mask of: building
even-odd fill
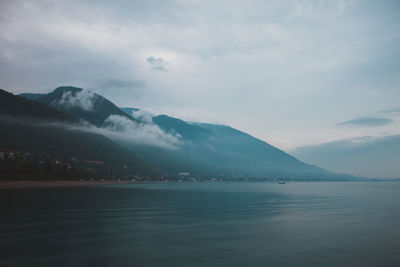
[[[18,151],[13,150],[6,148],[0,148],[0,158],[4,159],[6,156],[6,155],[10,158],[15,158],[15,157],[18,152]]]

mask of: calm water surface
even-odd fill
[[[0,190],[0,266],[7,266],[314,266],[400,266],[400,183],[349,182],[345,183],[288,183],[284,185],[266,183],[163,183],[70,188]]]

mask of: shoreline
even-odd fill
[[[52,188],[73,187],[96,186],[106,185],[131,184],[156,183],[183,183],[178,181],[152,180],[130,181],[125,180],[121,181],[115,180],[95,181],[85,180],[81,181],[59,180],[36,181],[32,180],[22,180],[18,181],[0,181],[0,190],[14,189],[33,188]],[[286,184],[295,182],[300,183],[319,182],[317,183],[332,182],[334,183],[339,182],[344,182],[348,183],[357,182],[400,182],[400,179],[382,179],[380,180],[375,180],[353,181],[287,181]],[[219,183],[224,181],[213,182],[207,181],[197,181],[193,183]],[[276,181],[258,181],[261,182],[277,184],[279,183]],[[231,182],[248,183],[252,183],[253,181],[248,182],[240,181],[228,181]]]
[[[128,181],[73,181],[64,180],[56,181],[39,181],[23,180],[21,181],[0,181],[0,190],[5,189],[29,188],[49,188],[68,187],[72,187],[93,186],[104,185],[125,184],[130,184],[138,182]]]

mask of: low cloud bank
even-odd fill
[[[181,142],[179,135],[174,135],[165,133],[156,125],[152,122],[152,114],[148,112],[140,110],[131,113],[133,117],[140,121],[140,123],[134,121],[124,116],[113,114],[106,118],[101,127],[97,127],[85,121],[81,121],[80,126],[72,126],[73,129],[87,131],[101,134],[117,142],[129,143],[135,145],[149,145],[169,149],[177,149]],[[99,101],[96,94],[88,90],[83,89],[83,90],[77,92],[67,91],[64,92],[60,100],[53,104],[67,109],[70,108],[79,108],[89,112],[93,111],[97,101]]]
[[[56,127],[74,131],[81,131],[103,135],[118,143],[121,143],[135,145],[143,145],[154,146],[166,149],[178,149],[182,143],[181,136],[177,135],[168,134],[164,132],[155,124],[151,124],[137,123],[123,116],[117,115],[112,115],[107,118],[102,127],[97,127],[86,121],[81,121],[80,124],[75,124],[63,123],[58,121],[44,120],[27,117],[22,117],[6,116],[0,115],[0,122],[4,123],[8,123],[10,122],[39,127]]]
[[[74,129],[98,133],[118,142],[128,143],[134,145],[148,145],[155,146],[167,149],[178,149],[178,148],[182,141],[180,140],[178,135],[173,135],[163,132],[157,125],[148,123],[137,123],[123,116],[117,115],[110,115],[104,122],[103,127],[97,127],[90,125],[72,127]]]

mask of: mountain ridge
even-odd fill
[[[138,122],[136,120],[124,112],[115,105],[112,102],[101,96],[88,90],[81,88],[70,86],[61,86],[48,94],[34,100],[52,107],[69,115],[74,118],[84,120],[96,126],[101,126],[109,116],[116,115],[124,117],[135,122]]]
[[[145,112],[135,108],[118,108],[115,104],[99,95],[92,93],[81,88],[64,86],[57,88],[52,92],[45,96],[35,100],[64,112],[78,120],[86,120],[98,127],[105,127],[105,119],[115,116],[120,116],[128,120],[115,119],[116,125],[112,130],[123,131],[129,127],[129,131],[124,133],[124,138],[114,140],[126,149],[132,151],[144,162],[169,176],[176,176],[180,173],[188,173],[196,177],[217,177],[228,180],[248,178],[258,180],[270,180],[274,179],[293,180],[340,180],[357,179],[353,176],[332,173],[316,166],[304,163],[287,153],[269,144],[246,133],[228,126],[205,123],[190,123],[183,120],[165,115],[151,115],[151,119],[142,121],[135,119],[135,113]],[[133,138],[143,126],[145,135],[152,134],[156,138],[164,138],[175,139],[176,145],[174,149],[130,142],[129,138]],[[137,126],[124,125],[129,121],[137,123]]]
[[[168,132],[177,132],[187,142],[181,147],[180,151],[175,151],[171,154],[166,151],[155,152],[151,153],[142,148],[141,153],[146,154],[165,154],[162,158],[166,158],[168,163],[159,161],[154,164],[172,166],[179,162],[189,170],[196,171],[196,166],[201,166],[206,169],[213,170],[214,176],[222,173],[229,173],[233,176],[264,177],[272,178],[277,177],[288,179],[294,178],[307,180],[311,177],[322,176],[318,178],[323,180],[325,177],[337,176],[347,180],[348,176],[341,174],[334,174],[327,171],[314,165],[306,164],[289,154],[271,145],[244,132],[225,125],[194,122],[187,122],[183,120],[164,115],[157,115],[152,117],[152,122]],[[121,108],[127,112],[137,111],[140,109],[134,108]],[[202,134],[198,134],[193,136],[192,132],[201,129]],[[204,158],[201,161],[197,160],[200,156]],[[231,162],[227,163],[228,158]],[[285,163],[280,162],[284,160]]]

